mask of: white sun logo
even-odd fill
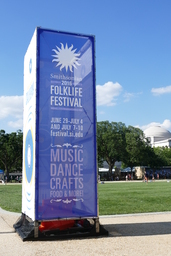
[[[57,54],[55,55],[51,55],[55,58],[51,61],[53,62],[57,62],[57,63],[56,67],[61,65],[60,70],[62,70],[65,66],[66,72],[68,69],[69,68],[72,73],[72,68],[73,67],[77,69],[76,64],[77,66],[81,65],[77,62],[81,59],[79,58],[80,54],[79,53],[75,53],[75,51],[78,49],[71,50],[73,49],[73,45],[70,45],[72,46],[68,48],[68,47],[67,43],[65,49],[64,46],[61,42],[61,48],[60,48],[57,46],[56,45],[57,50],[55,49],[51,49]]]

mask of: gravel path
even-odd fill
[[[45,255],[50,256],[61,255],[66,256],[70,255],[74,256],[105,255],[120,256],[156,255],[171,256],[171,212],[160,213],[125,215],[107,216],[100,216],[100,222],[109,232],[109,236],[105,237],[82,239],[74,239],[62,241],[35,241],[31,242],[29,241],[23,242],[13,228],[13,225],[21,214],[6,212],[0,208],[0,255],[8,256],[9,255],[18,256]]]

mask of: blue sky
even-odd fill
[[[141,128],[143,130],[152,125],[159,125],[171,131],[171,37],[170,29],[171,19],[170,10],[171,12],[171,0],[111,0],[101,1],[89,0],[85,1],[77,0],[65,0],[61,1],[55,0],[32,0],[28,1],[18,0],[1,0],[0,3],[0,118],[0,129],[4,129],[8,133],[15,131],[23,128],[23,79],[24,57],[30,41],[36,27],[39,26],[49,29],[95,35],[96,43],[96,81],[97,103],[97,121],[102,121],[106,120],[123,123]]]

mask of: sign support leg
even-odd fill
[[[99,233],[100,231],[99,218],[96,218],[95,221],[96,233]]]
[[[34,225],[34,238],[38,238],[39,225],[37,220],[36,222],[35,220]]]

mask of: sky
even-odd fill
[[[123,122],[126,126],[132,125],[143,130],[153,125],[159,125],[171,132],[171,35],[170,31],[171,21],[171,0],[107,0],[103,1],[88,0],[84,1],[78,0],[64,0],[60,1],[56,0],[32,0],[28,1],[22,0],[0,0],[0,7],[0,122],[0,130],[4,130],[8,133],[15,132],[19,129],[23,130],[23,81],[24,57],[33,34],[36,27],[78,33],[95,36],[96,74],[96,101],[97,121]]]

